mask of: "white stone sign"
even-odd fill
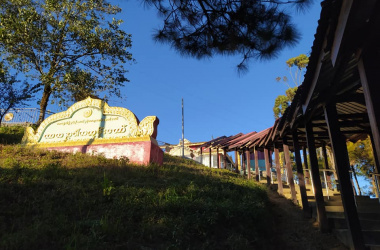
[[[158,121],[157,116],[148,116],[139,124],[135,115],[127,109],[118,107],[111,107],[106,103],[98,99],[93,99],[89,97],[88,98],[73,105],[66,111],[52,115],[42,122],[38,129],[35,131],[29,126],[23,138],[23,144],[35,144],[40,147],[65,146],[99,144],[121,142],[141,141],[145,139],[155,138]]]

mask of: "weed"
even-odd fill
[[[124,156],[122,156],[117,160],[119,161],[119,165],[122,166],[124,166],[129,163],[129,161],[128,157]]]
[[[105,172],[104,171],[103,178],[102,186],[103,190],[103,196],[108,198],[108,200],[111,196],[111,193],[114,188],[113,183],[113,182],[109,180],[106,176]]]

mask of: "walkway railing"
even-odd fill
[[[335,186],[337,185],[336,181],[328,181],[326,172],[335,172],[335,170],[329,169],[319,169],[320,172],[323,172],[323,179],[321,180],[322,184],[326,190],[327,198],[330,199],[330,192],[329,187],[330,185]],[[282,173],[282,181],[285,181],[287,185],[289,185],[288,172],[286,167],[281,167]],[[311,183],[313,195],[315,194],[314,191],[314,185],[312,179],[312,174],[310,170],[311,169],[303,169],[304,171],[309,173],[310,179],[309,178],[305,176],[305,181],[307,181],[307,180]],[[277,176],[276,171],[271,171],[271,175],[272,185],[274,182],[274,176],[277,180]],[[298,185],[298,176],[296,172],[293,172],[294,180]]]
[[[323,173],[320,177],[322,186],[325,190],[327,198],[329,200],[332,194],[335,189],[339,191],[339,181],[335,179],[336,170],[332,169],[319,169],[319,171]],[[373,185],[375,189],[376,195],[380,202],[380,173],[372,173],[368,176],[372,177]],[[314,188],[314,184],[312,178],[312,174],[310,169],[303,168],[304,173],[308,172],[309,176],[305,174],[304,179],[305,177],[305,183],[310,183],[313,195],[315,195]],[[281,167],[281,175],[282,181],[289,185],[288,174],[286,167]],[[271,183],[274,184],[277,179],[277,173],[275,168],[272,168],[270,175]],[[294,180],[295,183],[298,184],[298,177],[296,172],[293,172]],[[328,172],[333,173],[333,179],[328,180]],[[251,175],[255,177],[255,171],[251,171]],[[261,180],[261,176],[259,174],[259,180]],[[354,185],[352,188],[355,189]],[[352,172],[351,170],[348,172]]]
[[[330,172],[335,173],[336,171],[332,169],[319,169],[320,172],[323,172],[323,180],[321,180],[322,184],[323,185],[324,185],[326,192],[327,198],[330,199],[330,193],[329,184],[333,186],[335,185],[336,186],[337,184],[335,180],[333,181],[329,181],[327,180],[327,176],[326,172]],[[310,182],[312,186],[312,191],[314,195],[314,185],[312,179],[312,174],[310,169],[304,169],[303,168],[304,172],[308,172],[310,176]]]

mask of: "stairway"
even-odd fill
[[[368,196],[356,196],[356,203],[365,243],[368,248],[372,250],[380,250],[380,204],[378,199],[372,199]],[[353,249],[351,239],[349,235],[344,213],[341,197],[339,192],[335,190],[336,191],[329,190],[329,195],[327,195],[327,191],[323,188],[323,193],[325,201],[325,206],[330,227],[338,239],[344,244],[352,249]],[[312,209],[312,216],[316,218],[317,214],[316,209],[316,205],[314,195],[311,190],[311,186],[306,184],[306,187],[309,205]],[[291,199],[291,195],[289,186],[284,184],[283,187],[283,194],[286,198]],[[295,184],[295,187],[298,205],[302,206],[299,186]]]
[[[364,241],[366,245],[369,249],[380,249],[380,204],[378,199],[372,199],[368,196],[356,196],[356,200],[358,213],[362,229]],[[329,222],[331,228],[339,240],[346,245],[352,248],[352,244],[351,239],[348,232],[348,227],[344,216],[344,212],[342,202],[340,196],[336,196],[333,200],[326,201],[326,209]]]

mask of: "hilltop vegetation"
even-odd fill
[[[18,126],[5,127],[7,126],[3,127],[0,127],[0,144],[16,144],[20,143],[24,134],[25,128],[26,127]]]
[[[265,248],[266,241],[271,235],[272,221],[266,191],[258,185],[231,172],[220,170],[213,170],[198,165],[194,162],[165,155],[165,165],[138,166],[129,164],[127,159],[105,159],[104,157],[79,154],[74,155],[13,146],[0,145],[0,231],[0,249],[242,249]]]

